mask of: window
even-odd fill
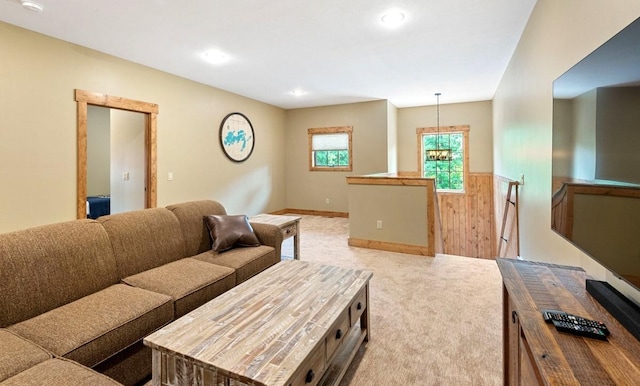
[[[339,127],[315,128],[308,129],[309,143],[309,170],[314,171],[352,171],[352,126]]]
[[[438,127],[422,128],[417,129],[419,153],[419,169],[423,177],[428,178],[434,178],[436,183],[436,189],[440,191],[464,193],[465,189],[468,172],[468,138],[469,126],[450,126],[448,127],[440,127],[438,132]],[[435,154],[437,149],[442,154],[448,151],[449,160],[443,159],[444,156],[439,156]]]

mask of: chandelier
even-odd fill
[[[437,128],[436,145],[436,149],[428,150],[426,155],[428,160],[433,161],[451,161],[452,155],[450,148],[440,148],[440,139],[439,132],[440,126],[439,115],[439,98],[442,93],[435,93],[437,100]]]

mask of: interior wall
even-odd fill
[[[392,173],[397,173],[398,171],[398,108],[389,102],[388,101],[387,128],[387,153],[388,157],[387,164],[387,172]]]
[[[452,104],[440,104],[440,126],[470,125],[469,140],[469,169],[470,173],[493,172],[492,143],[492,101],[487,101]],[[417,128],[437,126],[437,107],[433,105],[398,109],[398,170],[403,172],[412,171],[418,171],[418,148],[416,130]]]
[[[0,134],[0,176],[4,184],[0,192],[0,233],[43,224],[75,219],[76,209],[76,105],[73,89],[80,89],[159,104],[157,141],[158,207],[189,200],[212,199],[220,201],[230,213],[255,213],[285,208],[284,141],[285,113],[282,109],[78,46],[29,31],[0,22],[0,51],[6,60],[0,61]],[[224,116],[236,110],[249,116],[255,130],[256,146],[251,157],[243,163],[233,163],[224,156],[218,140],[219,125]],[[174,181],[168,181],[168,172],[173,172]]]
[[[110,138],[111,145],[110,158],[110,213],[113,214],[136,210],[145,208],[146,167],[145,162],[145,115],[141,113],[115,109],[109,109],[111,117]]]
[[[579,0],[538,0],[528,23],[493,99],[494,145],[493,153],[495,173],[518,181],[520,173],[525,173],[525,185],[519,188],[519,215],[521,256],[527,259],[562,264],[583,266],[593,277],[607,280],[623,292],[640,299],[639,294],[628,286],[614,278],[603,268],[551,230],[551,133],[553,117],[552,106],[552,82],[563,73],[634,20],[640,16],[640,2],[633,0],[619,0],[603,2],[586,2]]]
[[[110,195],[110,111],[108,108],[93,106],[87,106],[87,196]]]
[[[348,194],[346,177],[386,172],[388,165],[387,151],[388,147],[387,116],[388,112],[386,99],[378,101],[319,107],[288,110],[286,114],[286,135],[285,139],[286,155],[286,186],[287,208],[322,211],[348,212]],[[309,171],[309,160],[308,128],[336,127],[334,126],[353,126],[352,138],[353,172],[321,171]]]
[[[426,186],[374,185],[351,184],[348,188],[350,217],[349,218],[349,237],[362,240],[369,240],[425,247],[429,245],[427,217],[427,211],[433,209],[428,207]],[[376,227],[379,220],[381,227]]]

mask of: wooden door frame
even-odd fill
[[[75,89],[75,100],[77,104],[77,219],[86,218],[87,179],[87,105],[93,105],[141,113],[145,114],[145,166],[146,170],[145,193],[145,208],[155,208],[157,204],[157,179],[156,138],[158,105],[151,103],[111,96],[104,94]]]

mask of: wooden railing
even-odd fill
[[[496,251],[498,257],[506,257],[515,258],[520,255],[519,242],[519,231],[518,182],[498,175],[494,175],[493,184],[493,188],[494,194],[493,198],[495,211],[494,216],[494,221],[496,229],[496,235],[495,239]]]

